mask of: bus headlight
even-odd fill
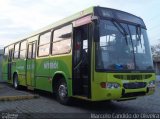
[[[155,81],[153,80],[148,83],[148,87],[155,87]]]
[[[101,82],[101,84],[100,84],[102,88],[115,89],[120,88],[120,85],[117,83],[113,83]]]

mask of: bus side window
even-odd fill
[[[74,60],[74,64],[77,65],[77,64],[81,59],[81,58],[80,56],[82,47],[81,38],[82,40],[81,36],[82,38],[81,30],[77,30],[75,34],[76,34],[76,40],[75,38],[76,42],[75,46],[74,57],[75,57]]]
[[[4,48],[4,59],[7,59],[9,54],[8,47]]]
[[[16,45],[15,43],[14,52],[14,59],[18,59],[19,57],[19,44],[21,43],[17,43]]]
[[[28,42],[24,41],[22,43],[21,41],[20,50],[20,59],[22,59],[26,58],[26,43]]]
[[[29,43],[28,48],[27,58],[30,59],[32,58],[32,44],[30,44]]]
[[[88,26],[82,26],[76,29],[75,30],[75,36],[76,36],[75,38],[76,42],[74,48],[75,48],[74,55],[74,64],[76,67],[77,63],[79,63],[82,59],[82,65],[84,65],[88,63],[87,58],[88,58],[87,54],[88,56]]]
[[[83,47],[82,56],[83,60],[82,65],[87,65],[88,63],[88,39],[84,40],[83,41]]]
[[[45,56],[49,55],[50,46],[50,42],[51,32],[46,32],[48,33],[45,33],[40,36],[38,50],[38,56]]]
[[[54,34],[52,46],[52,55],[55,55],[69,53],[71,50],[71,37],[72,29],[72,25],[67,25],[69,26],[65,26],[61,28],[54,31]]]
[[[36,58],[36,48],[35,43],[31,46],[33,47],[32,50],[33,48],[32,57],[33,59]]]

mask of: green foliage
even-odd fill
[[[152,55],[153,59],[160,59],[160,44],[156,44],[158,45],[151,46]]]

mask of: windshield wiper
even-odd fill
[[[131,42],[133,50],[133,55],[134,65],[134,69],[136,65],[136,61],[134,48],[133,39],[131,33],[131,31],[128,24],[127,26],[128,30]]]
[[[141,35],[141,29],[140,25],[137,25],[136,28],[136,39],[138,39],[140,41],[141,47],[142,48]],[[137,38],[137,36],[138,36],[138,37]]]
[[[127,36],[128,34],[124,27],[115,19],[111,22],[114,24],[114,25],[125,38],[126,42],[127,46],[128,44]]]

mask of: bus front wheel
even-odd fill
[[[16,74],[15,73],[13,81],[13,85],[15,89],[19,89],[19,88],[18,75]]]
[[[56,93],[57,99],[61,104],[68,105],[70,104],[71,99],[72,98],[68,97],[68,91],[66,82],[62,80],[60,80],[57,87]]]

